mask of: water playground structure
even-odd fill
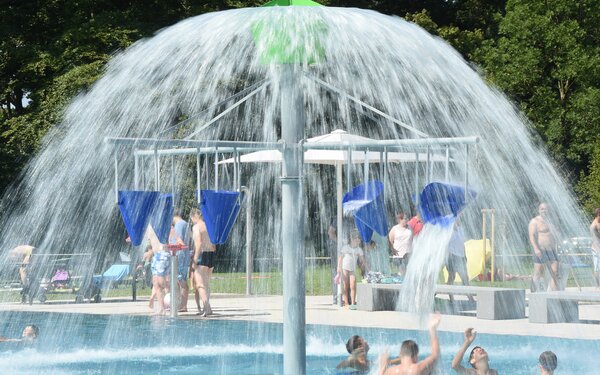
[[[15,241],[26,241],[47,252],[77,249],[99,256],[98,249],[115,252],[123,245],[110,233],[122,233],[121,215],[133,245],[139,246],[149,222],[164,241],[173,211],[184,191],[193,192],[195,202],[205,216],[212,241],[247,249],[246,258],[251,260],[250,244],[259,236],[263,255],[282,257],[283,293],[283,373],[306,374],[305,274],[306,238],[315,235],[306,230],[308,208],[333,206],[335,211],[321,216],[335,216],[340,239],[346,231],[342,222],[345,210],[354,217],[364,240],[386,231],[390,209],[414,202],[427,225],[414,248],[418,257],[408,268],[404,301],[425,310],[432,305],[436,277],[441,268],[453,221],[461,210],[465,229],[478,230],[481,209],[492,207],[510,217],[505,226],[502,255],[526,244],[523,233],[537,201],[549,201],[565,234],[579,234],[585,229],[582,215],[568,187],[545,154],[531,139],[527,125],[503,95],[488,87],[451,47],[404,20],[364,10],[321,7],[314,2],[274,1],[267,5],[290,5],[210,13],[183,21],[117,55],[108,65],[104,76],[85,94],[76,98],[68,109],[61,129],[50,134],[44,148],[29,167],[22,181],[10,194],[20,197],[6,207],[0,226],[2,248],[10,248]],[[247,228],[241,236],[235,229],[245,209]],[[432,290],[415,304],[415,291]],[[93,260],[76,266],[82,269],[94,264]],[[176,293],[171,293],[171,306],[176,306]],[[25,231],[24,216],[30,220]]]

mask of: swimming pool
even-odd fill
[[[282,329],[281,324],[216,320],[172,320],[159,317],[90,315],[47,313],[17,313],[1,312],[0,317],[0,335],[18,337],[24,325],[34,323],[40,327],[41,337],[33,347],[21,347],[8,343],[0,343],[0,374],[140,374],[145,373],[210,374],[281,374],[283,366]],[[538,374],[537,357],[543,350],[552,350],[559,356],[559,374],[598,374],[600,341],[559,339],[541,337],[479,334],[476,343],[486,348],[490,354],[490,364],[502,374]],[[372,360],[388,346],[393,355],[397,354],[401,340],[412,338],[421,344],[422,356],[429,352],[428,338],[423,332],[401,330],[307,325],[307,374],[335,374],[335,365],[345,357],[345,341],[353,334],[363,335],[371,345],[370,356]],[[439,368],[440,374],[451,374],[450,363],[454,354],[462,342],[462,334],[440,332],[442,356]]]

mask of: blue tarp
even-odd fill
[[[382,236],[387,236],[388,231],[387,220],[383,196],[383,192],[384,186],[382,182],[377,180],[373,180],[356,186],[349,192],[344,195],[342,202],[342,207],[345,214],[351,213],[354,217],[357,228],[363,242],[368,242],[372,239],[373,231],[375,231]]]
[[[126,228],[132,244],[138,247],[141,243],[150,219],[150,216],[159,197],[159,192],[151,191],[118,191],[118,205]]]
[[[151,224],[159,240],[163,245],[168,243],[171,226],[173,219],[174,206],[173,205],[173,194],[162,194],[156,203],[151,216]]]
[[[200,206],[211,242],[214,244],[223,244],[227,239],[240,210],[241,202],[243,199],[243,194],[233,191],[207,190],[201,190],[201,202]]]
[[[430,223],[443,226],[447,226],[453,223],[458,214],[465,208],[468,202],[465,199],[465,187],[457,185],[453,185],[439,182],[434,182],[425,186],[420,194],[419,209],[422,221],[426,223]],[[477,194],[474,190],[467,189],[468,200],[476,199]]]

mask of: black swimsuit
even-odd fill
[[[206,251],[202,252],[199,260],[197,261],[197,265],[209,267],[207,268],[213,268],[214,266],[214,259],[215,251]]]

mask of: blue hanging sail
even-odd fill
[[[476,191],[458,185],[454,185],[438,182],[434,182],[425,186],[420,194],[419,209],[422,221],[426,223],[430,223],[443,226],[447,226],[452,224],[458,215],[466,206],[469,200],[473,200],[477,195]]]
[[[151,191],[118,191],[118,205],[126,228],[132,244],[135,246],[140,246],[150,219],[150,216],[159,197],[159,192]]]
[[[244,194],[233,191],[207,190],[201,190],[201,201],[200,206],[211,242],[214,244],[223,244],[227,239],[238,216],[243,198]]]
[[[159,240],[163,244],[168,244],[169,236],[173,219],[174,206],[173,203],[173,194],[161,194],[158,199],[151,216],[151,224]]]
[[[349,213],[353,214],[357,228],[363,242],[370,242],[374,231],[382,236],[386,236],[388,232],[387,220],[383,196],[384,185],[381,181],[373,180],[356,186],[349,192],[344,195],[342,202],[342,207],[345,214]]]

